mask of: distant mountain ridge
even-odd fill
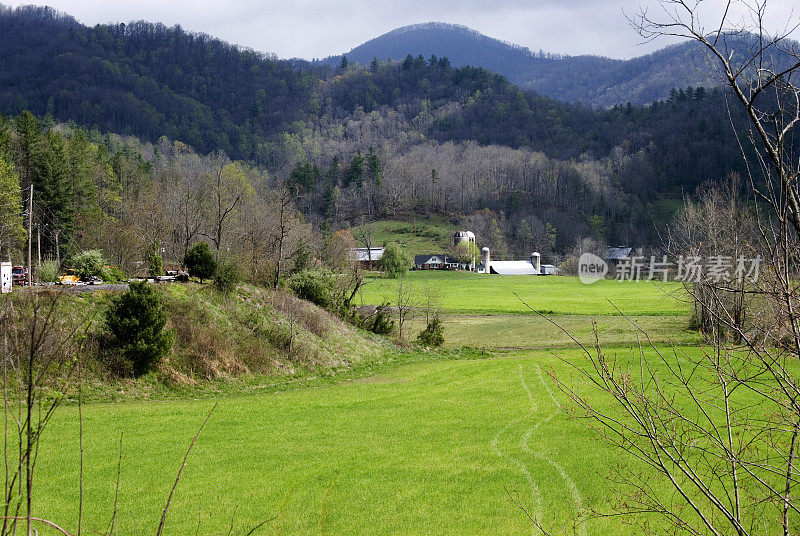
[[[692,86],[715,87],[719,82],[710,75],[704,50],[697,43],[687,42],[669,46],[653,53],[627,60],[620,60],[591,55],[569,56],[541,52],[535,53],[525,47],[489,37],[465,26],[439,22],[430,22],[401,27],[368,41],[344,54],[350,60],[367,65],[373,58],[402,60],[408,55],[428,58],[432,55],[447,57],[454,66],[468,65],[485,68],[503,75],[515,84],[561,100],[604,106],[627,103],[644,104],[669,97],[671,89]],[[335,66],[342,58],[340,54],[320,61]]]

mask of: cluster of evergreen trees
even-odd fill
[[[24,238],[21,228],[30,203],[30,193],[33,192],[32,233],[36,240],[38,253],[55,258],[66,257],[73,251],[76,235],[83,233],[85,228],[100,224],[104,218],[114,218],[120,211],[122,185],[114,168],[120,159],[111,157],[103,145],[93,142],[86,131],[74,130],[66,137],[50,122],[41,122],[28,111],[13,119],[5,119],[0,115],[0,173],[9,201],[3,204],[3,223],[0,247],[6,257]]]

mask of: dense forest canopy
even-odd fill
[[[474,66],[455,67],[448,57],[409,55],[397,61],[373,59],[363,66],[343,60],[334,67],[284,61],[205,36],[144,22],[86,27],[48,8],[0,8],[0,112],[5,113],[5,161],[14,167],[23,191],[31,183],[42,195],[60,243],[77,247],[92,217],[118,219],[127,202],[142,206],[139,196],[158,188],[174,188],[175,178],[190,174],[197,196],[208,187],[208,178],[235,160],[244,173],[265,177],[250,184],[253,191],[265,193],[286,185],[304,221],[328,231],[374,219],[440,216],[475,228],[502,232],[501,249],[512,255],[527,255],[532,247],[552,256],[570,249],[579,237],[594,236],[609,243],[641,245],[657,242],[659,230],[683,198],[704,182],[719,180],[734,172],[745,175],[742,152],[730,124],[744,130],[747,119],[728,107],[724,90],[689,87],[671,90],[668,97],[643,106],[627,104],[604,108],[561,102],[518,87],[501,75]],[[160,224],[159,231],[148,231],[141,248],[155,240],[176,242],[174,260],[185,247]],[[192,161],[194,172],[166,171],[168,163]],[[86,195],[94,201],[79,209],[74,199]],[[49,252],[57,247],[54,233],[44,239]]]

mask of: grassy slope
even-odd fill
[[[391,220],[384,220],[352,228],[350,231],[359,243],[360,248],[365,246],[359,240],[359,230],[369,225],[373,233],[373,240],[376,245],[382,245],[388,242],[398,242],[411,255],[423,254],[444,253],[452,244],[453,234],[461,228],[448,221],[439,219],[424,219],[411,222],[407,222]]]
[[[89,367],[90,379],[83,392],[89,400],[119,400],[207,396],[263,389],[278,389],[344,374],[355,367],[360,375],[387,361],[401,357],[398,348],[385,338],[353,328],[323,310],[288,293],[243,286],[230,296],[224,296],[210,285],[172,284],[157,287],[162,294],[168,318],[167,327],[175,332],[176,340],[172,354],[161,363],[158,370],[136,380],[120,379],[110,375],[103,364],[92,362]],[[94,317],[94,334],[101,333],[103,314],[115,292],[98,292],[64,293],[63,314]]]

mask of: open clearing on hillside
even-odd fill
[[[425,254],[442,254],[452,243],[453,235],[460,227],[448,221],[436,218],[432,218],[407,222],[392,220],[383,220],[354,227],[349,230],[361,248],[366,246],[361,239],[362,232],[368,229],[372,236],[373,246],[394,242],[400,244],[410,255]]]

